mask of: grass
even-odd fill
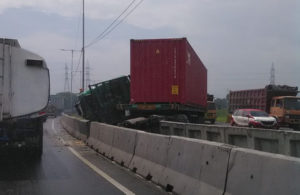
[[[218,122],[225,122],[226,124],[227,120],[227,117],[228,113],[227,109],[217,109],[216,112],[217,117],[216,120]]]

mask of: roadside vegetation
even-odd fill
[[[216,121],[219,122],[223,122],[223,123],[227,122],[228,110],[228,99],[226,98],[217,98],[215,99],[216,109],[217,107],[216,114],[217,116]]]
[[[218,122],[222,122],[226,123],[227,121],[227,117],[228,113],[227,109],[217,109],[216,112],[217,117],[216,120]]]

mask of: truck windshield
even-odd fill
[[[215,110],[216,108],[215,103],[209,102],[207,108],[209,110]]]
[[[300,110],[300,98],[286,98],[284,101],[284,107],[285,109],[294,110]]]
[[[269,116],[266,112],[260,111],[252,111],[250,112],[251,116],[258,117],[268,117]]]

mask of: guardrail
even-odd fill
[[[273,153],[283,154],[289,156],[300,157],[300,132],[293,131],[289,131],[266,129],[262,129],[250,128],[226,126],[210,125],[194,124],[173,122],[165,121],[161,121],[160,126],[160,133],[166,135],[175,135],[199,139],[224,143],[240,147],[258,150]]]
[[[177,194],[189,194],[193,195],[200,194],[240,195],[267,194],[277,195],[282,194],[299,194],[300,190],[300,159],[277,154],[273,154],[264,152],[241,148],[226,144],[197,139],[175,136],[154,134],[136,130],[95,122],[91,122],[87,142],[89,146],[122,166],[126,167],[144,177],[144,178],[164,187],[167,191],[171,191]],[[172,128],[168,130],[164,129],[165,133],[170,131],[174,134],[187,135],[214,140],[229,140],[229,136],[225,133],[225,129],[219,131],[216,129],[212,130],[205,126],[199,132],[199,127],[188,124],[177,124],[171,123]],[[69,132],[80,131],[79,126],[83,121],[65,115],[60,119],[63,125]],[[240,137],[241,130],[232,131]],[[274,140],[279,136],[274,134]],[[244,143],[242,137],[242,141],[234,141]],[[250,135],[257,136],[259,133]]]

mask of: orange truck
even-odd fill
[[[205,121],[209,121],[212,124],[214,124],[216,120],[216,106],[214,102],[212,101],[208,101],[207,104],[207,110],[205,114]]]
[[[300,130],[300,97],[297,97],[298,92],[298,87],[294,87],[283,85],[268,85],[264,88],[260,89],[255,89],[234,91],[230,91],[229,96],[229,113],[231,113],[235,110],[244,108],[260,109],[265,111],[276,118],[278,122],[281,127],[289,127],[295,130]]]

